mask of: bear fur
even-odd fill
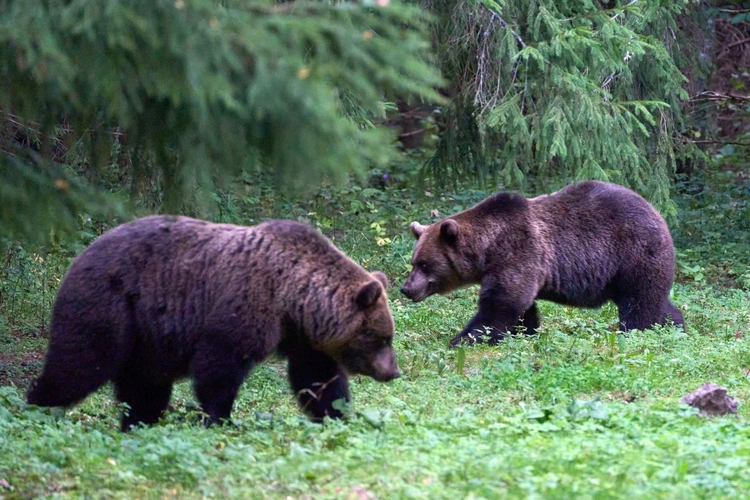
[[[347,375],[364,374],[383,382],[400,376],[392,344],[394,324],[387,300],[385,274],[367,272],[312,228],[292,221],[274,220],[251,227],[211,223],[186,217],[152,216],[126,223],[105,233],[74,260],[61,285],[52,312],[49,345],[42,374],[32,385],[27,396],[28,403],[43,406],[71,406],[107,382],[112,380],[117,399],[130,407],[121,419],[123,431],[138,423],[156,423],[167,407],[175,380],[192,377],[195,393],[210,424],[228,419],[239,388],[250,369],[275,351],[288,360],[288,379],[302,409],[314,420],[343,416],[332,404],[339,399],[350,400]]]
[[[664,219],[643,197],[619,185],[597,181],[586,181],[570,185],[555,193],[528,199],[514,193],[498,193],[466,210],[427,226],[412,222],[411,229],[418,241],[412,259],[413,268],[401,290],[411,300],[418,302],[435,293],[445,293],[467,285],[480,284],[478,312],[469,323],[450,343],[454,346],[465,340],[472,341],[486,333],[492,342],[502,339],[506,332],[522,326],[526,333],[534,333],[540,324],[535,300],[541,299],[572,306],[594,308],[612,299],[618,307],[620,330],[643,329],[672,320],[675,324],[684,326],[682,314],[669,300],[674,274],[675,257],[672,239]]]

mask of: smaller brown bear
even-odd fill
[[[126,223],[107,232],[75,259],[61,285],[53,308],[49,346],[42,375],[32,384],[27,397],[28,403],[43,406],[67,406],[78,402],[108,381],[113,381],[117,399],[129,406],[121,421],[123,431],[139,423],[154,424],[167,408],[174,380],[191,376],[197,398],[212,424],[228,418],[239,388],[251,368],[275,351],[287,358],[289,381],[302,409],[315,420],[343,415],[333,404],[338,399],[350,400],[347,374],[366,374],[381,382],[400,376],[392,344],[394,324],[387,300],[385,275],[379,272],[368,273],[313,229],[297,222],[276,220],[249,227],[211,223],[184,217],[152,216]]]
[[[528,333],[534,333],[539,326],[536,299],[548,300],[565,305],[594,308],[612,299],[618,306],[620,330],[643,329],[672,320],[677,325],[684,325],[682,314],[668,299],[673,280],[675,259],[672,239],[665,221],[649,203],[635,192],[618,185],[596,181],[587,181],[570,185],[557,192],[529,199],[514,193],[499,193],[464,211],[427,226],[412,222],[411,229],[418,241],[412,259],[413,268],[400,292],[417,303],[435,293],[445,293],[464,286],[480,284],[479,311],[469,323],[450,343],[454,346],[464,340],[473,341],[486,334],[494,342],[502,339],[505,333],[520,326]]]

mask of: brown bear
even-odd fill
[[[365,271],[312,228],[293,221],[273,220],[251,227],[211,223],[186,217],[152,216],[126,223],[105,233],[74,260],[61,285],[52,312],[49,346],[42,375],[32,385],[27,396],[28,403],[43,406],[68,406],[79,401],[105,383],[112,380],[117,399],[130,407],[121,419],[123,431],[138,423],[154,424],[167,407],[175,380],[192,377],[195,393],[210,424],[228,419],[239,388],[251,368],[275,351],[288,359],[288,379],[302,409],[314,420],[343,416],[332,404],[338,399],[350,400],[347,375],[364,374],[386,382],[400,376],[392,344],[394,324],[387,300],[385,274]]]
[[[682,314],[668,299],[674,276],[675,255],[671,235],[663,218],[646,200],[634,192],[619,185],[597,181],[586,181],[570,185],[555,193],[528,199],[514,193],[495,194],[473,207],[428,226],[413,222],[410,228],[418,241],[412,259],[413,268],[400,291],[416,303],[435,293],[443,293],[472,284],[480,284],[478,312],[469,323],[450,343],[454,346],[465,340],[472,341],[486,334],[491,342],[501,340],[505,333],[519,326],[533,334],[540,325],[535,300],[540,299],[573,306],[595,308],[612,299],[618,307],[620,330],[643,329],[672,320],[675,324],[684,326]]]

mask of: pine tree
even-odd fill
[[[541,183],[548,179],[599,179],[619,182],[639,189],[658,205],[668,208],[670,178],[680,146],[675,129],[680,119],[680,103],[687,95],[682,86],[685,79],[674,62],[678,17],[686,8],[688,1],[658,2],[551,0],[484,0],[466,1],[424,0],[425,6],[437,16],[434,35],[442,70],[451,83],[449,91],[453,99],[443,115],[443,131],[436,154],[427,165],[426,175],[438,180],[485,179],[491,175],[508,186],[521,187],[531,174]]]
[[[390,4],[389,0],[363,0],[359,2],[297,1],[282,4],[269,0],[0,0],[0,233],[43,236],[50,228],[70,226],[82,206],[91,208],[102,196],[91,181],[111,166],[117,147],[128,147],[132,162],[120,167],[134,190],[142,177],[160,178],[164,189],[164,210],[176,212],[197,186],[210,187],[217,178],[259,165],[281,181],[302,184],[321,178],[338,179],[385,161],[393,151],[392,138],[370,123],[383,113],[383,101],[396,96],[416,95],[431,100],[441,99],[433,89],[442,83],[430,60],[426,19],[419,7]],[[83,176],[75,176],[65,164],[84,163]],[[345,110],[356,109],[359,121]]]

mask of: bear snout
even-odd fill
[[[396,359],[395,353],[391,348],[389,351],[378,356],[373,364],[374,373],[371,375],[375,380],[381,382],[387,382],[400,377],[399,368]]]
[[[420,302],[430,295],[424,289],[420,289],[415,287],[410,287],[407,280],[407,282],[400,290],[402,294],[412,301],[416,303]]]
[[[392,380],[396,379],[400,377],[400,373],[397,367],[393,370],[388,372],[382,373],[376,373],[373,377],[376,381],[381,382],[388,382]]]

